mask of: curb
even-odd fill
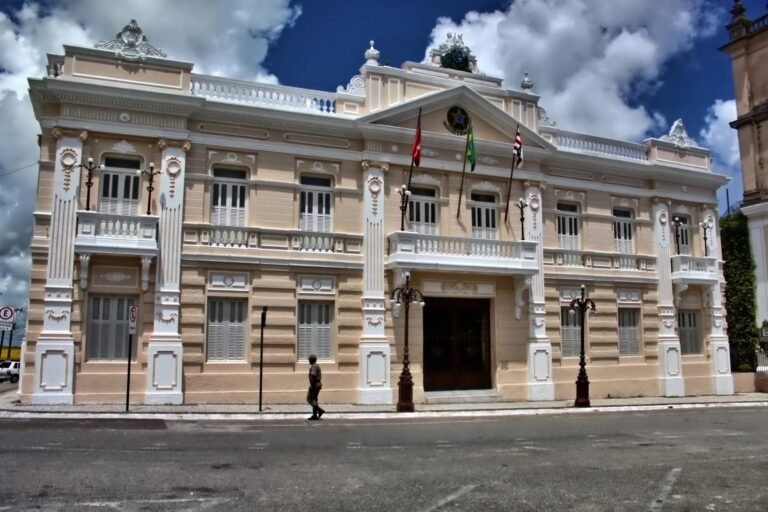
[[[600,406],[585,408],[548,408],[434,411],[427,411],[408,413],[386,412],[328,412],[328,419],[360,420],[377,419],[406,419],[496,417],[558,415],[566,415],[596,413],[657,411],[696,409],[768,407],[768,401],[750,401],[746,402],[722,402],[642,405]],[[198,421],[202,419],[217,421],[246,420],[250,421],[305,420],[307,412],[222,413],[208,412],[187,412],[179,413],[157,412],[72,412],[50,411],[13,411],[6,409],[0,409],[0,419],[32,419],[36,418],[57,419],[153,419],[183,421]]]

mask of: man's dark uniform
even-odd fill
[[[312,406],[313,410],[312,415],[308,420],[319,420],[324,413],[324,409],[320,408],[318,403],[318,399],[322,386],[321,367],[316,363],[317,359],[314,354],[309,357],[310,366],[309,371],[309,387],[307,395],[307,402]]]

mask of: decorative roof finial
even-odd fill
[[[366,59],[366,64],[375,65],[379,64],[378,60],[380,56],[380,51],[374,48],[374,42],[372,39],[370,42],[370,48],[366,51],[364,55]]]
[[[733,16],[734,20],[744,15],[746,11],[745,6],[741,2],[741,0],[734,0],[734,4],[730,11]]]
[[[529,74],[527,70],[524,73],[524,77],[522,81],[520,86],[522,90],[526,91],[531,90],[534,86],[534,82],[529,78]]]
[[[116,35],[116,39],[106,42],[103,41],[95,44],[95,47],[115,51],[115,56],[130,61],[142,60],[148,56],[153,57],[168,57],[165,53],[149,44],[148,40],[135,20],[131,19],[129,23]]]
[[[681,148],[694,147],[699,147],[695,140],[694,140],[688,136],[687,131],[683,123],[682,119],[677,119],[672,125],[668,134],[660,137],[660,140],[673,143],[676,146]]]

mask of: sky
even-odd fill
[[[665,134],[676,119],[682,118],[690,136],[712,150],[716,171],[734,178],[728,187],[732,204],[742,196],[736,133],[727,124],[736,118],[730,59],[717,49],[726,42],[731,0],[394,0],[379,2],[355,0],[153,0],[93,0],[39,1],[0,0],[0,151],[0,303],[21,306],[27,303],[30,258],[29,251],[35,195],[38,127],[29,102],[27,78],[45,76],[46,53],[63,54],[62,44],[89,45],[112,38],[134,17],[151,43],[174,59],[194,62],[194,72],[329,91],[347,83],[364,62],[363,54],[373,39],[383,65],[399,66],[405,61],[421,61],[452,32],[459,33],[477,58],[481,73],[503,78],[505,87],[517,88],[525,71],[529,71],[541,104],[560,128],[633,141]],[[742,0],[752,19],[768,11],[765,0]],[[725,209],[725,188],[718,194]]]

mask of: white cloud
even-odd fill
[[[664,117],[632,102],[637,92],[658,86],[663,66],[674,56],[691,48],[697,38],[711,35],[717,28],[719,9],[705,0],[664,0],[664,14],[660,13],[658,0],[515,0],[505,12],[481,13],[469,12],[459,24],[441,17],[432,31],[431,49],[441,44],[449,32],[463,34],[463,39],[477,57],[480,72],[504,78],[506,87],[518,87],[525,70],[536,83],[534,91],[542,97],[541,104],[559,127],[622,139],[639,140],[648,135],[659,135],[665,128]]]
[[[699,136],[701,144],[711,150],[713,159],[713,165],[715,172],[726,174],[732,178],[731,183],[727,186],[731,203],[732,205],[743,197],[743,185],[740,173],[740,158],[737,131],[730,127],[729,123],[737,118],[737,113],[735,100],[725,100],[717,99],[708,109],[705,118],[705,125],[701,130]],[[719,194],[721,204],[725,204],[725,191],[721,190]]]
[[[30,264],[29,245],[32,233],[32,213],[35,201],[36,165],[16,172],[12,171],[36,162],[39,156],[36,136],[40,131],[29,102],[27,77],[44,77],[47,53],[62,54],[64,44],[90,46],[101,40],[111,40],[131,18],[135,18],[152,45],[166,52],[169,58],[193,62],[197,73],[219,74],[238,78],[277,83],[278,79],[262,66],[271,42],[302,13],[300,7],[290,5],[290,0],[229,0],[225,4],[203,0],[124,0],[118,3],[99,0],[69,0],[63,5],[52,5],[48,2],[26,3],[17,11],[0,12],[0,120],[0,203],[0,303],[22,305],[26,303]]]

